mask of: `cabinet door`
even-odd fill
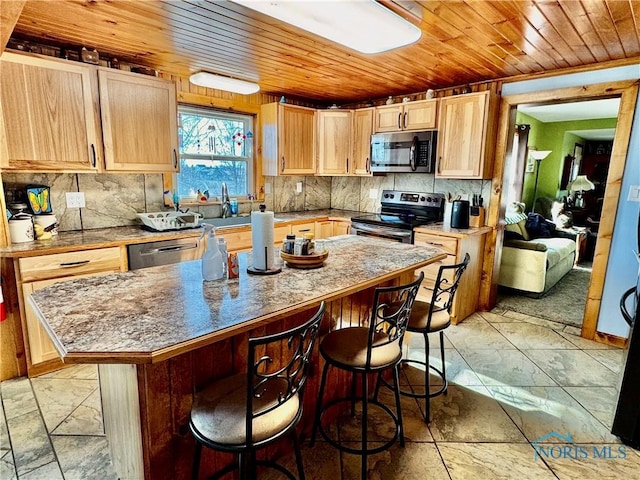
[[[375,108],[356,109],[353,116],[353,160],[350,164],[350,173],[357,175],[368,176],[372,175],[370,168],[371,137],[373,130],[373,121]]]
[[[315,174],[315,110],[287,105],[279,105],[278,140],[280,158],[279,173],[295,175]]]
[[[395,104],[393,105],[375,107],[375,133],[386,132],[393,132],[402,130],[403,111],[404,113],[402,104]]]
[[[348,162],[353,161],[352,154],[352,111],[338,111],[330,110],[328,111],[318,111],[318,173],[321,175],[347,175],[350,166]]]
[[[437,116],[437,99],[431,99],[429,100],[414,102],[409,102],[404,104],[403,122],[403,128],[406,130],[422,130],[435,129],[437,126],[436,120]]]
[[[51,60],[23,55],[4,53],[0,62],[0,148],[0,167],[4,169],[38,171],[89,171],[102,169],[102,143],[100,138],[95,67],[61,60]]]
[[[440,110],[438,148],[438,163],[436,176],[440,177],[461,178],[482,178],[486,123],[489,91],[478,93],[447,97],[440,99]]]
[[[291,225],[291,233],[295,235],[300,237],[305,233],[310,233],[315,234],[315,223],[305,223],[303,224]]]
[[[350,232],[350,222],[336,221],[334,221],[333,224],[332,234],[333,236],[349,234]]]
[[[319,221],[315,222],[315,237],[319,239],[330,237],[333,234],[332,221],[326,220],[328,221]]]
[[[114,171],[158,172],[174,172],[178,170],[177,115],[176,92],[173,82],[143,75],[100,68],[99,73],[100,95],[106,169]]]

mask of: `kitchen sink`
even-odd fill
[[[201,221],[201,223],[207,223],[213,225],[217,227],[225,226],[246,225],[250,225],[251,221],[251,216],[237,216],[239,217],[217,218],[208,218]]]

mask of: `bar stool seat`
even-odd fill
[[[431,303],[417,300],[414,304],[409,322],[408,330],[414,332],[421,332],[428,327],[429,332],[432,333],[445,329],[451,324],[451,320],[450,313],[445,310],[434,310],[430,318],[429,314],[432,310]]]
[[[320,348],[321,354],[326,358],[330,358],[332,362],[349,367],[357,367],[364,368],[367,360],[369,333],[369,327],[349,327],[331,332],[322,340]],[[388,339],[387,334],[376,332],[374,336],[373,346],[378,347],[371,352],[370,368],[384,367],[398,361],[402,351],[397,343],[387,343]]]
[[[246,431],[245,424],[247,415],[246,402],[247,374],[239,374],[232,377],[216,381],[197,394],[191,412],[191,421],[193,426],[201,435],[205,436],[212,442],[230,445],[240,445],[246,443]],[[273,436],[289,427],[296,419],[300,402],[297,394],[278,406],[278,393],[286,390],[286,383],[282,380],[275,379],[266,386],[265,395],[255,400],[253,407],[254,413],[265,410],[269,412],[254,419],[252,431],[252,442],[259,442]]]

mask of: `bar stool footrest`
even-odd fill
[[[442,381],[442,385],[440,389],[434,392],[430,392],[428,396],[431,398],[438,396],[446,392],[448,387],[448,382],[445,377],[445,376],[441,370],[431,365],[428,365],[430,371],[434,371]],[[415,393],[411,391],[399,389],[401,395],[413,398],[425,398],[425,393]],[[413,363],[425,366],[427,366],[426,362],[414,359],[403,359],[401,362],[401,366],[405,366],[403,364]],[[393,386],[388,383],[387,380],[381,377],[381,383],[391,390],[393,390]]]

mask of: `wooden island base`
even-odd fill
[[[191,478],[191,472],[195,442],[187,426],[194,393],[212,381],[237,373],[246,372],[247,364],[248,338],[279,332],[303,323],[318,309],[316,305],[307,310],[275,318],[267,324],[161,362],[134,365],[124,364],[100,364],[99,369],[105,427],[115,469],[121,479],[174,480]],[[374,288],[370,287],[327,302],[319,339],[332,329],[369,323]],[[303,436],[309,437],[315,412],[321,372],[324,365],[316,344],[304,397],[304,414],[298,429]],[[201,476],[206,477],[232,461],[232,455],[203,449]],[[350,377],[345,372],[334,369],[328,379],[327,398],[345,396],[350,392]],[[258,454],[271,456],[290,450],[288,438]],[[409,283],[413,278],[414,273],[405,272],[380,285]],[[276,362],[280,354],[275,351],[271,353]]]

